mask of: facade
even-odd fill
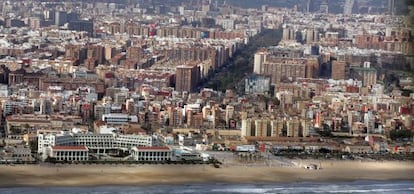
[[[89,160],[89,149],[85,146],[52,146],[50,149],[49,153],[49,157],[54,159],[57,161],[85,161]]]
[[[169,122],[169,126],[179,126],[183,124],[183,119],[182,108],[178,107],[169,107],[168,106],[167,111]]]
[[[282,40],[287,41],[291,41],[296,39],[296,34],[295,30],[291,27],[290,26],[286,26],[284,27],[283,28],[283,35]]]
[[[55,24],[56,26],[60,26],[64,25],[67,21],[67,12],[62,11],[58,11],[56,12],[55,13]]]
[[[49,134],[38,134],[38,141],[37,139],[38,145],[38,152],[39,154],[44,153],[46,153],[46,150],[48,147],[56,145],[56,139],[58,138],[59,140],[58,145],[65,144],[66,144],[59,138],[63,136],[61,134],[57,135]],[[69,140],[67,141],[72,142],[71,138],[68,137]]]
[[[134,147],[147,147],[152,146],[152,137],[147,135],[118,135],[115,139],[114,143],[114,147],[116,147],[119,149],[126,149],[128,150]]]
[[[104,82],[102,80],[94,78],[67,78],[47,77],[43,77],[39,79],[39,88],[42,90],[47,91],[50,86],[60,86],[64,88],[66,90],[77,90],[79,87],[84,86],[89,86],[93,87],[98,95],[102,95],[104,94],[105,86]]]
[[[77,124],[82,123],[82,118],[78,116],[65,116],[61,115],[57,116],[53,115],[54,116],[47,115],[24,114],[20,115],[11,115],[6,117],[6,134],[14,134],[13,129],[24,129],[28,128],[43,129],[41,128],[50,129],[55,129],[59,130],[66,129],[71,129]],[[7,110],[8,107],[5,107],[4,111]]]
[[[79,31],[83,31],[87,32],[89,36],[93,36],[93,25],[94,27],[93,21],[82,20],[78,20],[76,21],[69,21],[68,26],[69,30]]]
[[[249,118],[250,119],[246,119],[242,120],[241,135],[242,137],[247,136],[252,136],[252,132],[254,132],[254,128],[253,124],[254,122]]]
[[[268,54],[267,52],[261,51],[259,52],[257,52],[254,56],[254,68],[253,72],[257,74],[261,74],[262,73],[261,70],[262,64],[266,61],[266,57]]]
[[[31,153],[31,149],[27,147],[20,146],[16,146],[11,150],[12,152],[12,157],[15,159],[22,161],[32,161],[33,159]]]
[[[86,146],[90,150],[99,153],[104,153],[108,150],[113,150],[118,149],[127,151],[134,147],[140,146],[141,147],[145,147],[152,146],[152,137],[147,135],[126,135],[104,134],[45,134],[38,134],[38,153],[46,153],[46,149],[53,146]]]
[[[299,137],[299,132],[300,122],[296,117],[295,119],[289,120],[286,122],[286,125],[287,137]]]
[[[98,152],[96,153],[106,152],[106,150],[114,149],[116,148],[114,145],[114,141],[116,137],[112,134],[76,134],[70,135],[72,134],[68,134],[60,138],[63,139],[63,137],[68,137],[68,138],[72,137],[72,141],[69,145],[74,145],[81,146],[83,145],[88,147],[89,149]],[[66,142],[62,141],[58,141],[55,145],[61,145]]]
[[[175,90],[181,92],[185,91],[190,92],[191,92],[195,91],[199,78],[199,71],[198,66],[189,66],[181,65],[176,68],[176,81]]]
[[[9,96],[8,87],[8,86],[4,84],[0,84],[0,97],[2,98],[7,97]]]
[[[111,113],[113,114],[103,114],[102,117],[102,121],[106,122],[108,124],[127,124],[131,122],[138,122],[138,120],[137,116],[133,115],[123,114],[117,114]]]
[[[346,78],[346,63],[341,61],[333,61],[332,64],[332,71],[331,75],[332,79],[338,80],[342,80]]]
[[[259,120],[255,120],[255,136],[259,137],[263,137],[270,136],[270,127],[269,123],[270,123],[268,119],[257,119]]]
[[[394,15],[395,9],[395,0],[388,0],[388,12],[390,15]]]
[[[311,122],[309,120],[296,118],[286,120],[283,118],[270,119],[268,118],[250,118],[242,120],[241,133],[241,137],[247,137],[251,136],[256,137],[273,137],[277,138],[282,137],[295,137],[293,138],[302,137],[309,137],[310,135]]]
[[[313,44],[314,42],[318,42],[319,40],[319,31],[317,29],[309,28],[310,29],[306,29],[306,37],[305,35],[306,44]]]
[[[270,77],[268,76],[252,75],[245,79],[245,94],[268,94],[270,91]]]
[[[168,161],[172,159],[172,153],[173,153],[171,148],[164,146],[162,147],[135,147],[131,149],[131,153],[134,160],[139,161]]]
[[[374,151],[372,150],[371,146],[367,145],[348,145],[350,146],[346,146],[343,150],[345,152],[358,154],[371,153]]]
[[[354,0],[345,0],[344,9],[343,11],[344,15],[352,15],[352,11],[354,4]]]
[[[310,121],[306,120],[301,120],[301,127],[302,137],[309,137],[310,135],[310,129],[311,125]]]
[[[276,58],[273,60],[269,60],[265,62],[262,66],[262,68],[261,72],[265,72],[263,74],[271,77],[271,83],[272,85],[277,84],[281,82],[286,79],[306,78],[306,67],[305,60],[303,59],[292,59]]]
[[[369,62],[365,62],[362,68],[356,67],[355,67],[351,69],[352,75],[351,73],[352,78],[362,81],[362,85],[365,86],[372,86],[376,84],[377,78],[377,71],[376,69],[371,67]]]
[[[270,122],[271,132],[271,136],[274,137],[281,137],[282,135],[283,127],[284,123],[283,120],[277,119],[279,120],[273,120]]]

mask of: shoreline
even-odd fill
[[[269,182],[176,182],[161,184],[144,183],[130,184],[89,184],[85,185],[81,184],[71,185],[29,185],[25,184],[9,185],[0,185],[0,189],[27,188],[52,188],[50,187],[57,188],[84,188],[105,187],[150,187],[157,186],[161,187],[166,186],[194,186],[217,185],[251,185],[249,184],[256,185],[265,185],[278,184],[276,185],[285,184],[339,184],[355,183],[364,182],[386,182],[390,181],[403,182],[414,182],[414,180],[410,179],[388,179],[384,180],[370,179],[363,179],[359,180],[328,180],[330,181],[322,180],[303,181]]]
[[[340,182],[365,181],[385,181],[389,180],[408,181],[414,180],[414,162],[374,162],[352,161],[325,161],[299,161],[303,163],[318,163],[322,165],[322,169],[318,170],[309,170],[297,167],[265,166],[261,166],[225,165],[220,168],[215,168],[210,165],[131,165],[127,166],[101,165],[62,165],[56,166],[30,165],[0,166],[0,187],[4,188],[21,187],[72,187],[117,186],[141,186],[164,185],[195,184],[260,184],[283,183],[308,182]]]

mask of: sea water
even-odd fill
[[[333,193],[337,194],[344,193],[387,193],[410,194],[414,193],[414,181],[355,181],[353,182],[332,182],[328,183],[316,182],[281,183],[273,184],[268,183],[258,184],[225,184],[220,183],[198,184],[166,185],[138,186],[105,186],[83,187],[16,187],[0,188],[0,193],[3,194],[84,194],[133,194],[138,193],[161,194],[165,193],[178,194],[194,193],[201,194],[212,194],[216,193],[235,194],[248,194],[263,193],[267,194],[280,193]]]

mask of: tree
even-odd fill
[[[324,123],[322,125],[323,128],[322,129],[318,128],[320,129],[316,129],[316,131],[320,136],[325,137],[331,137],[332,135],[332,130],[330,126],[328,124]]]
[[[21,134],[22,133],[22,129],[19,127],[11,126],[10,130],[11,132],[11,134]]]
[[[414,133],[410,130],[391,130],[390,133],[390,138],[393,140],[397,140],[407,138],[409,139],[413,137],[414,135]]]
[[[30,127],[30,125],[26,123],[26,124],[23,125],[24,130],[25,129],[29,129]]]
[[[145,123],[141,125],[141,128],[147,131],[147,133],[150,133],[148,134],[152,133],[152,127],[150,123],[149,122],[145,122]]]
[[[34,141],[29,141],[29,145],[32,153],[37,153],[38,149],[38,141],[36,140]]]
[[[211,79],[206,86],[214,89],[224,91],[227,89],[234,89],[240,82],[245,76],[253,71],[253,66],[254,54],[259,48],[273,46],[278,44],[282,37],[282,27],[276,30],[270,29],[264,29],[261,33],[256,35],[250,39],[248,44],[243,48],[235,52],[232,59],[229,60],[226,64],[222,66],[215,78]]]

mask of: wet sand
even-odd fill
[[[299,165],[295,167],[265,166],[267,165],[246,166],[241,164],[237,165],[225,165],[220,168],[215,168],[210,165],[111,165],[30,165],[0,166],[0,187],[21,186],[88,186],[111,185],[144,185],[210,183],[224,182],[229,183],[299,182],[308,181],[312,182],[370,180],[414,180],[414,162],[370,162],[348,161],[294,161]],[[317,170],[308,170],[298,167],[310,163],[321,165],[323,169]]]

